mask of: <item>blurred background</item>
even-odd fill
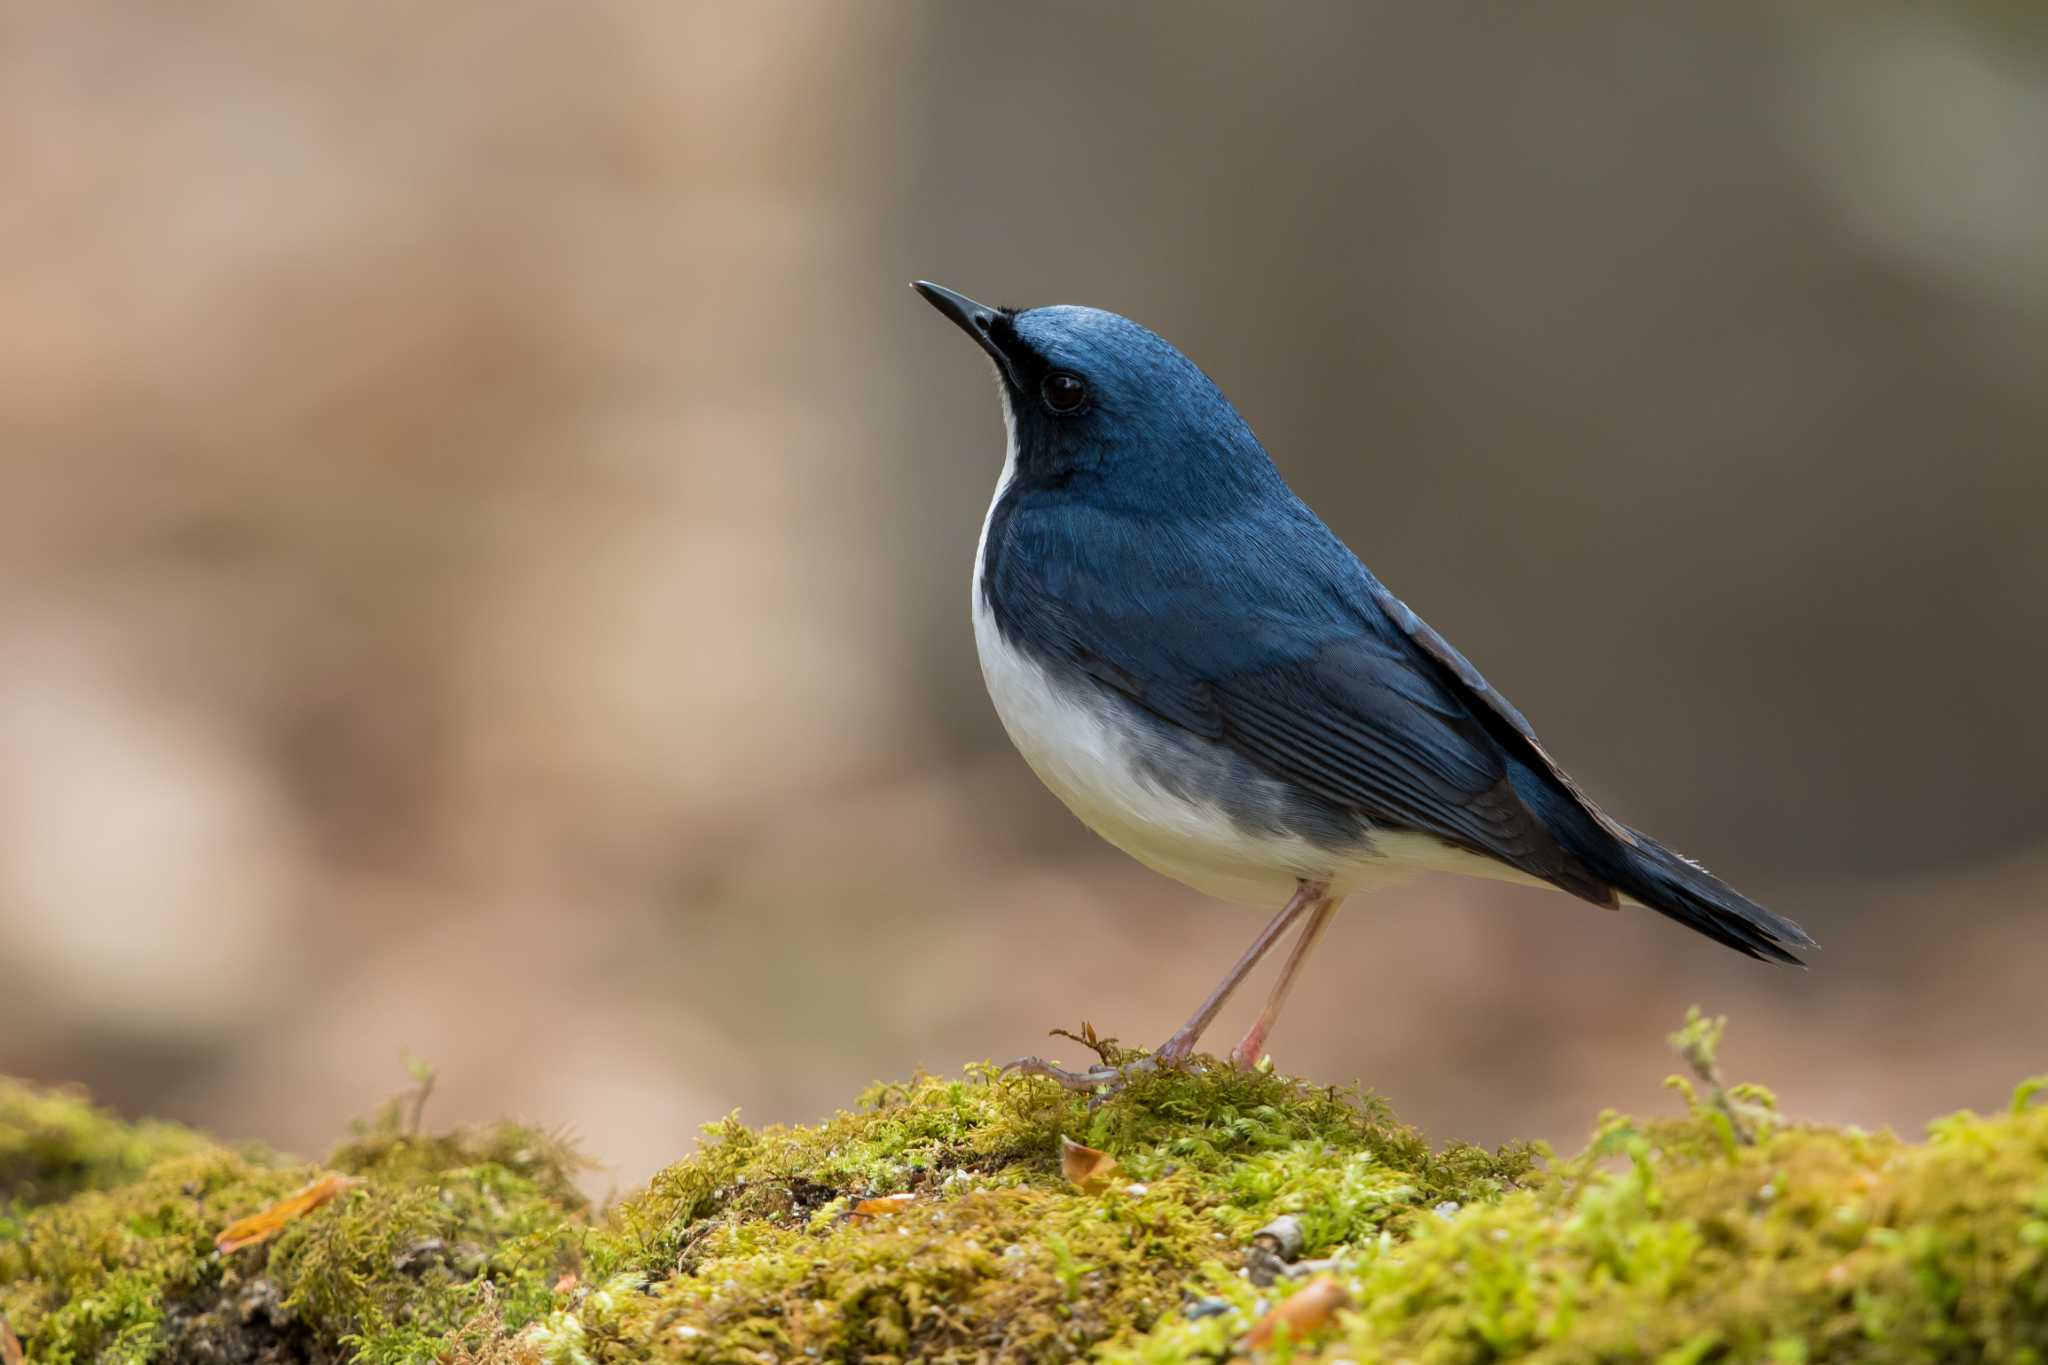
[[[1693,1001],[1734,1016],[1728,1069],[1775,1085],[1798,1115],[1909,1127],[1957,1105],[1991,1106],[2048,1058],[2048,724],[2048,34],[2033,7],[1558,6],[1062,4],[103,4],[13,8],[0,28],[0,1072],[85,1083],[109,1102],[312,1153],[405,1081],[406,1049],[440,1068],[435,1122],[511,1114],[576,1130],[623,1184],[689,1149],[703,1120],[814,1118],[870,1080],[1039,1050],[1055,1024],[1156,1044],[1252,937],[1259,916],[1205,901],[1092,841],[1010,752],[982,691],[966,611],[972,550],[1000,461],[1000,419],[985,361],[904,285],[927,276],[993,302],[1101,304],[1152,324],[1219,379],[1301,492],[1392,586],[1487,671],[1597,798],[1806,924],[1826,946],[1809,973],[1762,969],[1660,920],[1509,886],[1434,880],[1353,901],[1324,943],[1272,1044],[1284,1068],[1375,1087],[1438,1137],[1581,1139],[1599,1106],[1666,1107],[1664,1033]],[[1211,1041],[1227,1047],[1266,984],[1262,976]]]

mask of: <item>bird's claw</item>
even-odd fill
[[[1142,1057],[1118,1066],[1101,1064],[1082,1070],[1070,1070],[1039,1057],[1031,1056],[1015,1059],[1001,1068],[997,1075],[1019,1074],[1046,1077],[1075,1093],[1093,1093],[1098,1104],[1120,1091],[1136,1076],[1158,1071],[1163,1063],[1156,1055]]]

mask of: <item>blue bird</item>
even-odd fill
[[[1168,342],[1125,317],[1089,307],[994,308],[925,281],[912,287],[985,350],[997,369],[1009,445],[978,548],[970,605],[984,681],[1010,738],[1039,778],[1091,829],[1141,862],[1202,892],[1279,912],[1192,1017],[1139,1067],[1182,1064],[1232,991],[1291,926],[1302,926],[1267,1004],[1230,1059],[1254,1066],[1304,959],[1347,894],[1435,870],[1559,888],[1602,907],[1642,905],[1753,958],[1798,965],[1790,948],[1815,946],[1806,932],[1595,805],[1543,748],[1523,716],[1435,631],[1394,596],[1288,487],[1259,441],[1213,381]],[[1028,1057],[1011,1065],[1086,1091],[1120,1086],[1129,1068],[1066,1069]]]

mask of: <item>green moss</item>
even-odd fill
[[[1146,1331],[1181,1305],[1187,1283],[1235,1267],[1253,1233],[1280,1212],[1298,1212],[1310,1251],[1399,1230],[1442,1200],[1492,1199],[1529,1176],[1534,1158],[1520,1147],[1495,1154],[1460,1146],[1436,1153],[1374,1100],[1265,1075],[1222,1070],[1143,1077],[1118,1099],[1097,1109],[1042,1080],[927,1080],[872,1090],[859,1108],[814,1127],[750,1131],[731,1121],[713,1127],[704,1152],[658,1176],[648,1191],[621,1206],[595,1242],[591,1263],[601,1289],[548,1321],[533,1341],[545,1358],[773,1361],[798,1357],[867,1360],[1063,1360]],[[1058,1170],[1062,1135],[1112,1152],[1120,1167],[1104,1193],[1082,1194]],[[862,1217],[858,1201],[901,1191],[916,1196],[902,1211]]]
[[[173,1304],[219,1278],[220,1268],[213,1258],[213,1236],[230,1220],[287,1194],[304,1174],[260,1168],[241,1155],[215,1148],[163,1160],[124,1186],[107,1190],[92,1190],[30,1212],[0,1242],[0,1308],[35,1360],[53,1365],[74,1361],[128,1362],[155,1359]]]
[[[553,1280],[581,1256],[585,1204],[573,1186],[576,1158],[557,1141],[511,1124],[427,1139],[403,1135],[390,1122],[366,1131],[334,1153],[329,1169],[358,1176],[362,1182],[327,1205],[291,1223],[272,1242],[223,1257],[214,1239],[230,1222],[273,1204],[309,1183],[319,1171],[141,1126],[132,1132],[136,1150],[155,1144],[167,1153],[120,1184],[103,1164],[95,1187],[17,1215],[0,1227],[0,1311],[38,1363],[254,1360],[282,1348],[290,1359],[389,1361],[430,1360],[469,1327],[472,1334],[513,1330],[549,1307]]]
[[[1300,1282],[1254,1283],[1254,1234],[1283,1212],[1295,1215],[1303,1258],[1343,1286],[1351,1306],[1267,1350],[1274,1359],[1413,1361],[2048,1361],[2048,1116],[2027,1084],[2004,1113],[1941,1119],[1922,1142],[1786,1121],[1765,1092],[1720,1081],[1717,1021],[1692,1020],[1673,1040],[1704,1084],[1678,1081],[1688,1112],[1662,1121],[1604,1115],[1585,1153],[1545,1167],[1531,1149],[1431,1148],[1372,1097],[1219,1068],[1145,1077],[1097,1108],[1045,1082],[971,1074],[875,1087],[852,1109],[810,1127],[747,1129],[734,1118],[711,1126],[700,1150],[612,1209],[594,1214],[574,1192],[575,1155],[544,1135],[511,1126],[420,1137],[394,1111],[334,1153],[327,1168],[363,1182],[260,1248],[217,1258],[211,1240],[227,1222],[294,1190],[314,1173],[183,1135],[160,1155],[73,1162],[73,1193],[20,1212],[0,1233],[0,1306],[35,1360],[444,1360],[474,1365],[648,1361],[1220,1361],[1239,1355],[1252,1324]],[[1058,1167],[1063,1136],[1111,1153],[1118,1168],[1095,1193],[1073,1187]],[[120,1151],[119,1126],[80,1107],[101,1130],[92,1150]]]
[[[213,1146],[206,1138],[181,1127],[164,1123],[124,1124],[91,1104],[82,1094],[72,1090],[40,1090],[0,1076],[0,1216],[17,1216],[26,1208],[67,1198],[81,1190],[106,1188],[126,1182],[164,1158],[194,1153]]]
[[[364,1181],[343,1199],[337,1216],[307,1218],[284,1231],[268,1254],[267,1274],[283,1288],[283,1309],[303,1319],[322,1338],[338,1340],[357,1361],[393,1363],[432,1359],[451,1345],[525,1324],[551,1307],[553,1282],[581,1262],[587,1206],[573,1181],[584,1161],[562,1140],[518,1125],[502,1124],[435,1137],[408,1136],[388,1127],[346,1144],[331,1157],[330,1166]]]
[[[1413,1226],[1405,1239],[1356,1247],[1338,1269],[1353,1305],[1326,1334],[1316,1359],[1435,1363],[1493,1361],[2043,1361],[2048,1351],[2048,1110],[2026,1106],[2024,1089],[2009,1112],[1988,1118],[1965,1112],[1934,1123],[1923,1145],[1881,1134],[1767,1122],[1750,1142],[1732,1141],[1723,1097],[1695,1101],[1687,1119],[1646,1123],[1606,1115],[1588,1151],[1530,1189]],[[1221,1360],[1250,1322],[1251,1293],[1235,1289],[1231,1314],[1165,1324],[1147,1340],[1106,1355],[1112,1362]],[[1753,1088],[1735,1101],[1762,1107]]]

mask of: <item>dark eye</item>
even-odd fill
[[[1041,397],[1046,406],[1055,413],[1064,414],[1075,412],[1087,401],[1088,388],[1085,382],[1075,375],[1065,372],[1054,372],[1046,377],[1041,386]]]

